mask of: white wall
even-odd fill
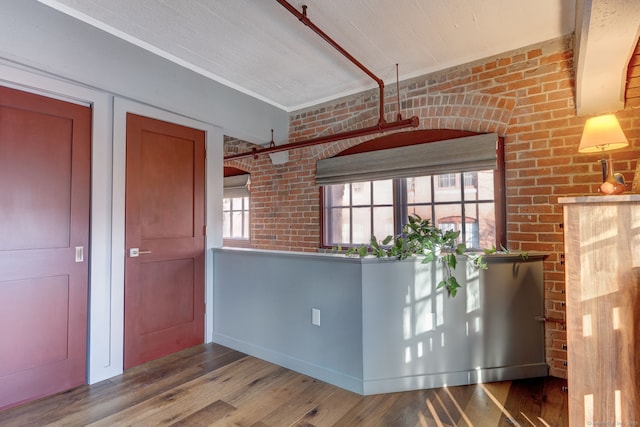
[[[269,142],[271,128],[278,135],[288,135],[288,113],[259,100],[252,98],[186,69],[33,0],[2,0],[0,11],[0,56],[7,59],[114,94],[222,127],[225,134],[253,142]]]
[[[92,106],[92,181],[90,279],[90,318],[88,376],[90,384],[122,373],[124,257],[124,116],[127,111],[206,130],[207,134],[207,248],[221,247],[222,147],[224,134],[252,141],[269,140],[268,130],[274,128],[288,135],[288,113],[214,82],[58,12],[33,0],[2,0],[0,19],[0,84]],[[211,251],[207,251],[207,305],[205,339],[210,342],[212,334],[212,292]]]

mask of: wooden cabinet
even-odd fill
[[[622,195],[561,198],[559,203],[564,204],[564,234],[565,238],[568,363],[569,416],[571,426],[621,425],[640,425],[640,195]]]

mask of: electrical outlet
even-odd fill
[[[320,310],[316,308],[312,308],[312,319],[311,321],[313,325],[320,326]]]

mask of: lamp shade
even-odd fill
[[[614,113],[600,116],[590,118],[586,121],[579,147],[579,153],[593,153],[617,149],[625,147],[629,145],[628,141],[622,130]]]

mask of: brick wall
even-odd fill
[[[544,264],[546,317],[564,320],[564,285],[562,208],[557,201],[562,196],[594,194],[601,180],[599,154],[589,155],[577,153],[585,118],[575,116],[573,57],[573,39],[568,37],[525,48],[494,57],[401,82],[400,87],[401,112],[404,119],[415,115],[420,118],[420,129],[448,128],[481,132],[495,132],[505,137],[505,145],[508,247],[515,250],[542,251],[550,254]],[[275,165],[267,155],[233,161],[228,164],[250,172],[252,177],[251,198],[251,228],[252,244],[255,248],[302,251],[315,251],[320,243],[319,191],[314,181],[316,161],[333,155],[347,148],[376,137],[370,136],[288,151],[289,162]],[[290,142],[371,126],[378,122],[378,93],[377,89],[292,113],[290,117]],[[630,187],[640,150],[640,62],[637,48],[629,69],[628,100],[625,110],[615,113],[632,146],[612,152],[616,171],[622,173]],[[551,375],[566,377],[566,352],[563,347],[567,339],[561,322],[546,322],[547,356]],[[385,119],[394,122],[397,112],[395,85],[391,84],[385,91]],[[247,151],[247,143],[229,139],[225,145],[226,153]]]

